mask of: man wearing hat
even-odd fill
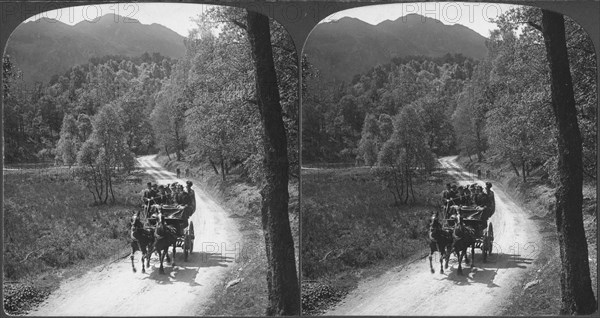
[[[456,203],[459,205],[468,205],[467,198],[465,194],[465,190],[463,186],[458,186],[457,191],[457,198]]]
[[[193,184],[191,181],[187,181],[186,183],[187,197],[187,210],[184,216],[186,219],[190,217],[194,214],[196,207],[195,192],[192,188]]]
[[[452,191],[450,182],[446,184],[446,188],[442,193],[442,204],[445,205],[446,205],[448,200],[450,200],[452,196]]]
[[[146,216],[148,216],[150,209],[151,204],[155,204],[155,196],[156,198],[158,193],[157,186],[157,185],[150,182],[147,183],[147,188],[145,189],[143,193],[142,200],[144,204],[144,209],[146,213]]]
[[[491,182],[486,182],[486,191],[485,195],[486,199],[486,205],[488,208],[488,210],[485,216],[485,221],[495,213],[495,196],[494,191],[491,190],[492,186]]]
[[[160,185],[159,184],[158,189],[157,199],[155,200],[157,204],[167,204],[167,195],[165,189],[166,188],[162,185]]]
[[[473,198],[473,203],[478,206],[486,206],[487,204],[487,197],[483,194],[481,185],[480,187],[478,184],[475,188],[475,194]]]

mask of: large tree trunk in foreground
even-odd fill
[[[562,301],[560,314],[591,314],[596,310],[597,305],[591,285],[587,244],[584,231],[582,212],[582,174],[583,170],[582,159],[582,138],[579,130],[565,37],[564,18],[561,14],[542,10],[542,28],[551,74],[551,88],[552,106],[558,130],[558,164],[559,182],[556,193],[556,220],[562,265],[561,276],[561,293]]]
[[[261,191],[262,199],[262,222],[266,245],[266,252],[268,265],[267,272],[267,279],[269,304],[267,310],[267,315],[299,315],[300,302],[293,240],[289,223],[288,206],[289,197],[288,188],[288,170],[287,143],[273,58],[268,17],[248,11],[247,20],[247,29],[256,75],[256,90],[263,129],[263,143],[265,154],[265,174],[266,184]]]

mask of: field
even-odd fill
[[[139,194],[142,188],[141,178],[145,175],[142,171],[137,171],[126,180],[120,180],[114,184],[116,200],[115,204],[96,206],[92,205],[93,199],[90,193],[74,179],[70,169],[52,167],[40,169],[4,170],[4,204],[3,208],[4,234],[4,270],[3,274],[4,290],[4,308],[8,314],[22,314],[32,302],[40,301],[52,290],[57,287],[61,279],[125,256],[130,252],[128,241],[129,220],[139,201]]]
[[[427,239],[430,216],[438,207],[432,204],[439,196],[443,189],[444,180],[439,176],[431,180],[418,183],[415,190],[417,196],[415,204],[395,207],[393,197],[374,180],[369,168],[315,169],[302,170],[302,290],[304,314],[317,314],[331,303],[336,302],[364,276],[375,275],[417,253],[423,253],[428,248]]]

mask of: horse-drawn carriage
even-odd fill
[[[184,260],[188,261],[188,254],[191,254],[193,250],[194,240],[194,226],[192,221],[188,221],[188,219],[194,211],[190,211],[187,207],[177,205],[155,204],[150,208],[151,214],[148,218],[148,222],[154,229],[160,221],[160,217],[164,218],[165,224],[175,229],[176,242],[173,248],[173,253],[175,253],[175,247],[179,247],[183,249],[184,255]]]
[[[146,216],[147,222],[143,222],[140,217],[140,209],[132,216],[131,226],[132,252],[131,256],[132,268],[135,273],[134,257],[135,251],[141,251],[143,255],[141,259],[142,265],[142,272],[145,272],[144,260],[146,260],[146,266],[150,266],[149,262],[151,254],[156,251],[159,255],[160,266],[159,272],[164,275],[163,261],[166,256],[167,262],[171,262],[168,253],[168,248],[172,246],[173,264],[174,265],[177,246],[183,248],[184,256],[184,260],[188,261],[188,255],[192,253],[193,249],[195,235],[193,222],[189,221],[189,217],[196,211],[193,206],[170,205],[164,204],[145,205],[144,211],[149,212]]]
[[[444,207],[444,217],[441,221],[443,229],[454,229],[459,216],[464,225],[475,230],[475,241],[473,247],[481,249],[483,254],[483,260],[486,261],[488,255],[491,255],[493,248],[494,235],[493,230],[493,224],[487,220],[493,212],[491,211],[489,207],[483,207],[474,205],[470,206],[456,205],[449,205]]]
[[[495,213],[495,201],[493,192],[491,190],[491,183],[487,183],[488,187],[485,201],[480,197],[474,199],[464,196],[448,196],[444,192],[444,200],[445,204],[441,210],[437,210],[433,213],[430,225],[429,237],[430,239],[430,251],[429,260],[431,273],[435,272],[432,263],[432,257],[435,252],[440,252],[440,273],[443,273],[443,262],[445,259],[445,268],[448,268],[448,260],[453,251],[457,255],[458,261],[458,267],[457,271],[458,275],[462,275],[462,259],[465,258],[465,262],[469,263],[467,252],[468,248],[471,248],[471,267],[473,267],[475,247],[482,250],[484,263],[492,252],[494,236],[492,223],[487,221]],[[469,203],[472,205],[452,204],[456,202]],[[478,205],[474,202],[484,202],[485,205]]]

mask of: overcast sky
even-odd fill
[[[376,24],[385,20],[393,20],[411,13],[415,13],[439,20],[448,25],[461,24],[470,28],[484,36],[489,38],[489,30],[495,28],[495,24],[491,23],[491,19],[508,10],[512,5],[481,3],[428,2],[426,3],[411,3],[376,5],[342,11],[331,16],[324,21],[336,20],[345,16],[355,17],[372,24]],[[187,36],[189,31],[196,25],[190,20],[211,6],[196,4],[152,3],[113,3],[115,4],[91,5],[81,6],[49,11],[32,17],[27,21],[36,20],[43,17],[56,19],[69,25],[73,25],[83,20],[92,20],[98,17],[111,13],[139,20],[142,24],[149,24],[156,23],[161,24],[173,30],[183,36]]]
[[[67,24],[73,25],[84,20],[93,20],[101,16],[112,13],[138,20],[143,24],[149,24],[156,23],[161,24],[169,28],[183,36],[187,36],[189,30],[196,26],[190,19],[196,17],[210,7],[209,5],[194,4],[164,3],[115,3],[113,4],[91,5],[80,6],[55,10],[39,14],[27,20],[28,21],[36,20],[43,17],[55,19]]]
[[[490,22],[501,14],[516,6],[512,5],[488,3],[458,2],[422,2],[417,3],[389,4],[370,6],[345,10],[334,14],[325,19],[323,22],[339,19],[343,17],[354,17],[374,25],[386,20],[395,20],[405,15],[413,13],[438,20],[447,25],[460,24],[466,26],[484,36],[489,38],[489,31],[496,28],[496,24]],[[426,19],[422,22],[427,23]]]

